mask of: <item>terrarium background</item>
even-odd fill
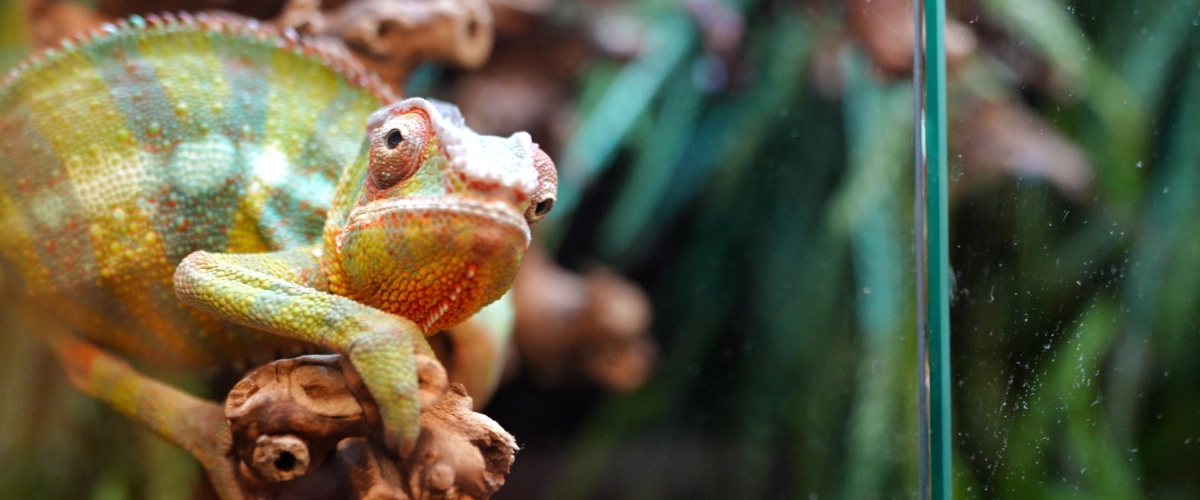
[[[911,19],[906,0],[753,1],[593,0],[537,4],[534,27],[500,32],[492,64],[474,74],[426,66],[410,83],[415,93],[468,102],[477,91],[523,120],[488,123],[487,110],[465,106],[471,124],[532,129],[562,168],[562,204],[541,235],[568,268],[611,265],[644,286],[653,300],[661,360],[655,377],[639,391],[615,397],[588,386],[547,390],[520,376],[485,409],[524,444],[500,498],[915,498],[917,472],[914,338],[910,55]],[[1146,2],[1125,1],[951,0],[951,135],[955,486],[960,498],[1197,498],[1200,487],[1200,150],[1200,1]],[[0,498],[177,498],[205,490],[195,462],[111,411],[71,391],[48,353],[4,315],[0,332]],[[14,64],[26,46],[19,1],[0,2],[0,67]],[[199,391],[197,381],[175,380]]]

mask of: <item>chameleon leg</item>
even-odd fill
[[[420,430],[417,354],[436,359],[420,327],[411,321],[318,289],[318,263],[311,249],[271,253],[247,254],[213,254],[196,251],[178,266],[175,276],[176,295],[186,303],[229,320],[259,329],[325,346],[347,355],[379,406],[389,446],[406,457],[414,446]]]
[[[231,452],[231,436],[226,424],[222,408],[215,403],[197,398],[178,389],[140,374],[127,364],[93,345],[64,335],[56,335],[50,338],[50,344],[63,365],[71,384],[86,395],[106,403],[119,412],[142,422],[169,441],[184,448],[202,463],[219,495],[225,499],[239,499],[247,497],[236,477],[236,463]]]

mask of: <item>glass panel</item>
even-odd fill
[[[946,37],[945,1],[941,0],[926,0],[923,7],[925,59],[924,74],[914,73],[914,85],[923,85],[923,99],[919,99],[925,110],[919,117],[924,129],[915,144],[924,154],[917,157],[917,166],[918,190],[925,204],[917,208],[916,232],[925,250],[916,263],[926,286],[917,290],[917,298],[928,302],[919,305],[918,328],[925,328],[924,337],[918,337],[918,382],[929,386],[919,388],[919,414],[922,445],[928,445],[928,451],[921,456],[921,476],[920,494],[935,499],[946,499],[951,493],[951,432],[950,341],[951,335],[949,317],[950,288],[947,153],[947,71],[948,41]],[[914,3],[914,10],[922,8]]]
[[[1200,34],[1197,2],[988,0],[951,3],[948,44],[957,31],[974,42],[972,54],[951,65],[951,196],[953,291],[954,484],[960,498],[1199,498],[1200,382],[1200,307],[1200,222],[1197,192],[1200,170]]]

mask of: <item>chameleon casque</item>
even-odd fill
[[[186,396],[127,367],[124,358],[177,369],[194,370],[266,359],[313,345],[347,355],[380,407],[389,446],[405,455],[420,431],[415,355],[434,356],[424,337],[463,321],[506,292],[530,240],[530,225],[548,213],[556,193],[555,166],[525,132],[505,138],[475,134],[452,105],[416,98],[395,101],[387,88],[345,56],[325,51],[295,35],[279,35],[239,18],[182,14],[130,18],[30,58],[0,82],[0,269],[10,291],[6,299],[55,350],[75,388],[147,424],[200,459],[225,497],[230,474],[213,454],[211,434],[219,422],[189,412]]]

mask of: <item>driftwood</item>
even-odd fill
[[[402,95],[402,87],[410,72],[421,62],[434,61],[473,69],[484,63],[491,52],[493,41],[493,23],[491,13],[485,0],[357,0],[332,8],[324,8],[319,0],[290,0],[274,22],[280,26],[335,43],[344,43],[363,65],[379,74],[383,81],[393,86],[398,95]]]
[[[414,452],[404,461],[384,447],[379,412],[356,372],[337,355],[312,355],[276,361],[249,372],[230,392],[224,409],[232,435],[232,451],[240,460],[239,478],[245,489],[263,498],[444,499],[481,499],[490,497],[503,484],[517,448],[514,438],[488,417],[471,411],[471,399],[459,384],[448,385],[439,362],[422,357],[419,363],[422,402],[421,433]]]
[[[651,307],[645,292],[632,283],[606,269],[598,268],[582,276],[558,267],[543,252],[531,250],[524,258],[514,289],[516,308],[516,326],[514,337],[523,365],[537,384],[560,387],[584,378],[610,391],[622,392],[639,388],[652,373],[657,360],[657,345],[647,332],[651,319]]]

